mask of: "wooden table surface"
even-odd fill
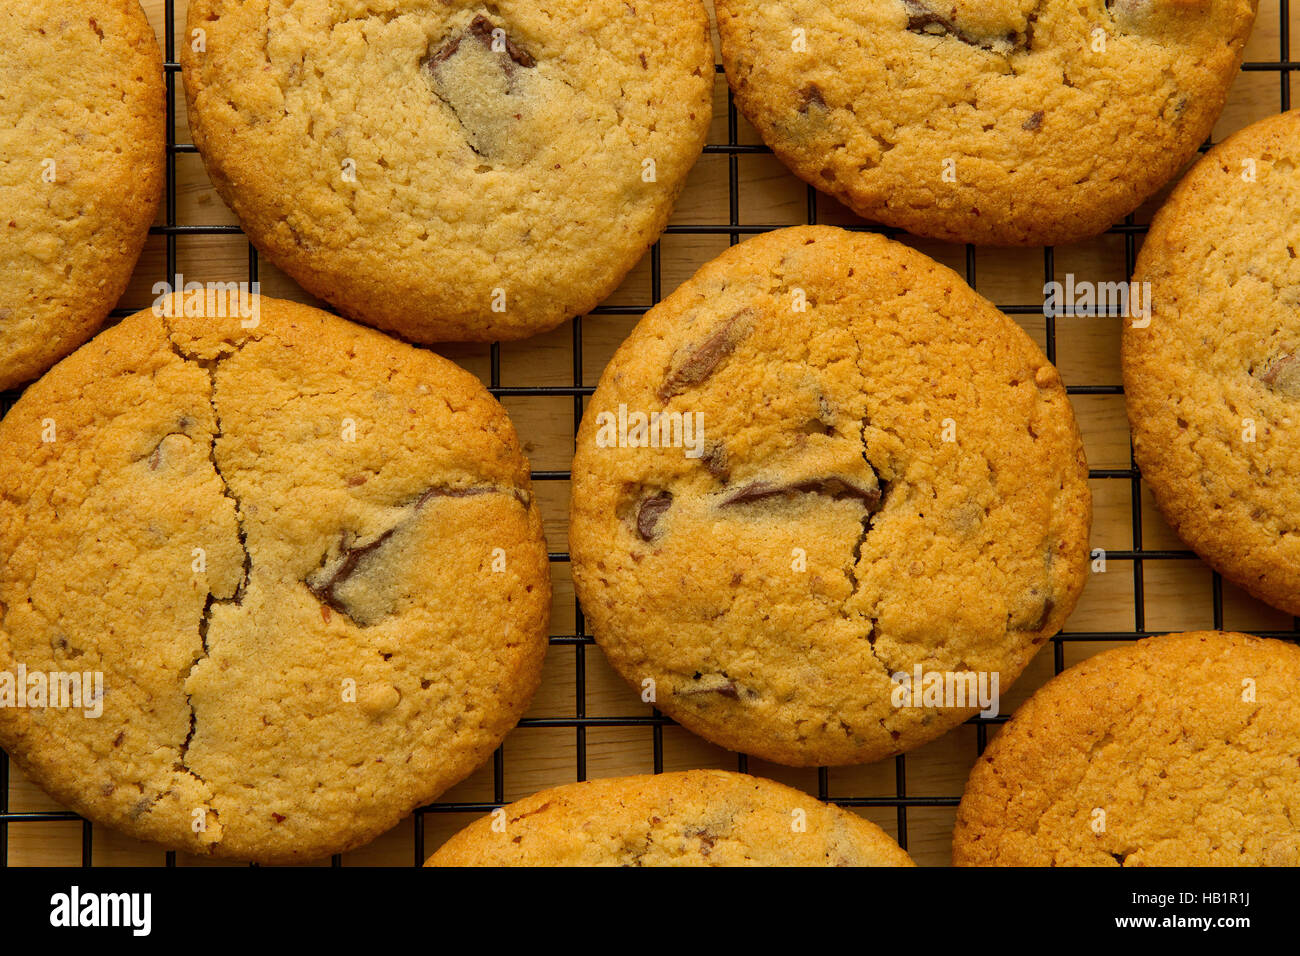
[[[1130,442],[1120,385],[1118,318],[1058,318],[1055,331],[1056,359],[1068,387],[1110,386],[1099,394],[1072,394],[1091,468],[1119,475],[1092,479],[1096,514],[1091,543],[1109,552],[1105,572],[1093,575],[1062,640],[1045,648],[1001,702],[1006,715],[1054,673],[1058,661],[1067,666],[1136,633],[1212,628],[1215,588],[1221,586],[1223,627],[1242,630],[1290,630],[1296,622],[1222,582],[1200,561],[1184,554],[1134,561],[1133,551],[1186,551],[1158,515],[1147,489],[1131,476]],[[647,717],[652,713],[612,670],[595,645],[570,641],[550,647],[543,685],[527,717],[549,725],[519,727],[504,742],[501,792],[507,800],[580,778],[653,771],[654,729],[649,726],[575,726],[575,718]],[[727,184],[733,160],[739,189],[736,223],[780,227],[808,222],[809,190],[770,155],[718,151],[701,158],[678,205],[673,225],[726,226],[732,222]],[[956,803],[977,752],[977,726],[967,725],[906,756],[902,764],[907,798],[938,798],[933,806],[868,806],[859,810],[896,835],[905,815],[907,847],[921,864],[947,865]],[[592,386],[638,316],[602,313],[581,320],[580,380],[575,379],[573,323],[531,340],[499,348],[499,385]],[[978,291],[1005,308],[1046,349],[1045,321],[1041,313],[1046,264],[1044,250],[977,250],[903,237],[909,243],[974,279]],[[504,398],[536,470],[565,472],[571,461],[576,400],[562,396]],[[828,771],[789,769],[751,759],[748,770],[832,798],[896,798],[900,767],[895,761]],[[76,865],[82,861],[83,824],[75,821],[10,823],[7,854],[11,864]],[[191,281],[246,279],[249,247],[242,235],[183,236],[176,237],[176,268]],[[1125,280],[1127,257],[1142,240],[1140,229],[1054,250],[1050,261],[1057,280],[1069,273],[1098,282]],[[426,853],[477,814],[429,812],[343,858],[344,865],[413,863],[416,827],[422,827]],[[1279,110],[1289,75],[1274,68],[1245,70],[1237,79],[1213,141]],[[176,157],[176,224],[238,224],[212,187],[196,154],[182,150]],[[715,234],[670,233],[660,244],[660,293],[664,296],[732,241],[725,228]],[[737,768],[737,757],[671,725],[662,730],[663,769]],[[91,846],[95,865],[162,864],[164,851],[94,826]],[[1281,47],[1281,0],[1265,0],[1245,56],[1249,65],[1289,60]],[[121,307],[148,308],[153,284],[167,275],[166,236],[153,235]],[[567,480],[539,481],[538,495],[551,552],[567,552]],[[575,635],[573,587],[566,562],[553,562],[555,593],[552,635]],[[606,304],[642,309],[652,303],[652,266],[648,255]],[[497,781],[490,763],[443,796],[440,802],[493,803]],[[15,769],[9,786],[10,811],[62,810]],[[292,281],[263,260],[260,272],[263,294],[312,302]],[[487,345],[439,349],[489,382],[492,361]],[[728,144],[727,85],[717,77],[711,145]],[[821,195],[815,213],[822,223],[861,223],[833,201]],[[191,142],[178,73],[176,143]],[[166,0],[143,0],[162,42]],[[176,0],[175,37],[184,43],[186,0]],[[758,145],[758,136],[741,118],[736,142]],[[1147,223],[1164,192],[1136,214],[1135,223]],[[1292,12],[1290,28],[1297,35],[1300,12]],[[1141,515],[1135,518],[1133,495],[1140,495]],[[180,864],[213,865],[181,856]]]

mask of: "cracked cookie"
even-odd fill
[[[1300,375],[1300,172],[1300,113],[1290,112],[1247,127],[1210,152],[1186,176],[1157,215],[1137,261],[1135,282],[1150,283],[1150,317],[1125,322],[1122,343],[1124,382],[1136,461],[1171,527],[1211,566],[1258,598],[1300,616]]]
[[[1064,671],[1023,704],[974,767],[959,809],[953,844],[954,864],[970,866],[1300,866],[1300,707],[1294,692],[1300,680],[1300,649],[1289,643],[1230,633],[1200,632],[1150,638],[1100,654]]]
[[[32,779],[77,812],[132,835],[195,854],[273,862],[306,861],[362,845],[462,778],[488,757],[525,709],[539,680],[551,600],[547,554],[525,460],[506,414],[474,377],[439,357],[305,306],[262,298],[254,322],[201,314],[170,318],[143,311],[96,337],[28,389],[0,425],[0,673],[102,673],[102,716],[89,719],[81,709],[0,707],[0,743]]]
[[[1178,172],[1210,133],[1238,71],[1258,0],[874,0],[853,4],[828,4],[810,0],[716,0],[723,61],[738,106],[791,171],[866,218],[942,240],[1003,245],[1059,245],[1099,233],[1133,211]]]
[[[681,772],[586,781],[541,791],[480,820],[453,836],[425,863],[430,866],[913,866],[910,856],[878,826],[851,812],[823,803],[802,792],[762,778],[715,770]]]
[[[896,706],[897,675],[916,672],[993,676],[1004,689],[1071,612],[1084,583],[1091,511],[1087,469],[1074,416],[1056,371],[1025,333],[949,270],[913,250],[878,236],[824,227],[798,227],[756,237],[724,253],[645,316],[606,370],[583,418],[574,464],[570,540],[575,583],[594,636],[616,669],[650,702],[691,730],[723,746],[789,765],[849,764],[895,755],[939,736],[981,708],[959,706]]]
[[[191,0],[187,25],[202,34],[202,50],[186,43],[182,60],[193,135],[213,182],[257,247],[307,289],[353,318],[420,342],[516,339],[543,332],[591,309],[612,292],[662,232],[690,169],[701,153],[712,114],[714,63],[708,18],[700,0],[503,2],[407,0],[362,4],[328,0]]]
[[[161,55],[153,31],[136,0],[66,0],[60,3],[7,4],[0,12],[0,78],[0,259],[5,265],[0,282],[0,391],[33,379],[82,344],[95,332],[123,293],[143,247],[161,197],[164,156],[164,95]]]

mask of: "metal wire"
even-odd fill
[[[1107,560],[1132,563],[1133,629],[1126,631],[1064,631],[1051,638],[1055,673],[1065,669],[1065,644],[1072,642],[1130,641],[1157,634],[1146,627],[1144,569],[1148,563],[1197,560],[1191,550],[1144,550],[1141,478],[1130,444],[1129,467],[1090,470],[1090,481],[1128,482],[1130,492],[1132,549],[1107,551]],[[597,717],[586,714],[586,650],[594,643],[576,600],[572,634],[551,634],[550,645],[574,648],[575,699],[571,718],[524,718],[519,730],[568,729],[575,733],[575,780],[587,778],[587,730],[594,728],[643,728],[649,731],[656,774],[664,767],[664,728],[674,722],[656,710],[649,716]],[[195,145],[175,142],[179,64],[176,59],[174,0],[166,0],[163,36],[167,98],[165,221],[149,230],[165,240],[165,281],[176,275],[178,237],[243,235],[239,226],[178,223],[176,156],[197,154]],[[741,223],[739,158],[771,154],[766,146],[739,143],[739,116],[729,90],[727,96],[727,142],[705,146],[705,155],[726,155],[728,167],[728,222],[715,224],[671,224],[666,236],[727,236],[730,244],[783,226]],[[909,796],[907,790],[907,757],[895,757],[895,793],[885,796],[830,796],[830,770],[817,768],[817,796],[847,808],[895,808],[899,844],[908,848],[908,808],[954,808],[961,795]],[[497,397],[571,397],[574,435],[594,386],[583,382],[583,318],[572,321],[572,383],[559,386],[503,385],[499,344],[489,346],[490,391]],[[9,826],[81,821],[83,867],[93,864],[93,824],[68,811],[11,812],[9,757],[0,749],[0,867],[7,866]],[[420,866],[426,857],[424,817],[429,813],[485,813],[505,803],[506,760],[504,746],[492,758],[492,802],[436,802],[413,812],[413,863]],[[1243,72],[1278,73],[1280,111],[1290,110],[1290,76],[1300,65],[1290,59],[1289,0],[1280,0],[1279,59],[1244,63]],[[640,316],[662,299],[662,243],[656,243],[650,253],[651,302],[641,306],[602,306],[591,310],[594,316]],[[1138,238],[1148,229],[1131,215],[1107,233],[1124,237],[1126,278],[1134,274]],[[984,753],[989,727],[1005,723],[1007,715],[968,720],[975,730],[977,755]],[[1082,384],[1066,388],[1074,396],[1122,396],[1122,385]],[[1212,574],[1213,626],[1223,628],[1222,578]],[[1057,329],[1054,315],[1045,318],[1045,351],[1050,361],[1057,362]],[[1006,315],[1042,316],[1043,304],[998,304]],[[965,246],[965,276],[971,287],[977,289],[977,247]],[[805,220],[811,225],[818,222],[819,193],[808,185]],[[568,470],[535,470],[531,477],[538,482],[569,481]],[[1261,636],[1300,640],[1299,617],[1289,631],[1252,631]],[[1055,280],[1055,250],[1043,249],[1044,282]],[[901,231],[876,225],[851,225],[843,228],[898,236]],[[248,280],[258,281],[258,253],[249,244]],[[0,391],[0,416],[8,412],[20,393]],[[552,563],[568,563],[568,553],[551,553]],[[737,770],[747,771],[747,756],[736,755]],[[176,865],[176,853],[166,852],[166,866]],[[115,309],[113,317],[128,316],[133,310]],[[331,865],[341,866],[341,857],[334,856]],[[726,85],[719,66],[718,82]]]

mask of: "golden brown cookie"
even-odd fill
[[[420,341],[516,339],[549,329],[593,307],[613,290],[662,232],[688,172],[701,153],[712,113],[713,53],[707,16],[700,1],[544,0],[400,0],[378,5],[325,0],[191,0],[188,25],[202,49],[188,43],[183,60],[193,134],[214,183],[258,248],[311,292],[357,319]]]
[[[161,196],[164,156],[164,98],[161,55],[153,32],[136,0],[66,0],[58,3],[6,3],[0,18],[0,263],[0,391],[29,381],[86,341],[98,328],[123,293],[144,244]]]
[[[954,863],[969,866],[1227,866],[1300,865],[1300,707],[1294,690],[1300,682],[1300,649],[1289,643],[1230,633],[1198,632],[1152,638],[1100,654],[1068,669],[1035,693],[1003,728],[972,771],[960,808],[953,843]]]
[[[1256,14],[1257,0],[871,0],[844,5],[804,0],[716,0],[723,59],[737,104],[776,153],[796,174],[870,219],[940,239],[1003,245],[1055,245],[1097,234],[1132,211],[1176,174],[1210,133],[1241,62],[1243,48]]]
[[[1292,112],[1247,127],[1210,152],[1180,184],[1156,218],[1138,259],[1135,282],[1149,283],[1150,315],[1130,318],[1123,332],[1124,382],[1137,462],[1162,512],[1176,532],[1211,566],[1258,597],[1293,614],[1300,614],[1300,328],[1300,172],[1300,113]]]
[[[765,779],[717,770],[692,771],[589,781],[544,790],[484,817],[451,838],[425,863],[430,866],[913,866],[911,859],[882,829],[854,813],[824,804],[802,792]]]
[[[203,311],[173,319],[142,311],[96,338],[28,389],[0,425],[0,699],[6,674],[80,676],[75,696],[0,706],[0,744],[35,782],[79,813],[132,835],[196,854],[275,862],[306,861],[363,844],[475,769],[521,716],[539,680],[549,609],[547,554],[525,460],[507,415],[476,379],[444,359],[310,308],[271,299],[252,299],[249,319]]]
[[[698,734],[729,748],[794,766],[878,760],[930,741],[973,714],[979,691],[1004,690],[1072,611],[1084,583],[1091,512],[1086,463],[1072,410],[1057,372],[1025,333],[948,269],[909,248],[881,237],[824,227],[800,227],[766,234],[728,250],[646,315],[607,368],[581,422],[574,466],[570,542],[577,591],[596,639],[612,663],[643,697]],[[934,677],[953,693],[922,696]]]

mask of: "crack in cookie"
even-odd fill
[[[185,363],[199,366],[207,373],[209,382],[208,398],[215,426],[208,445],[208,456],[212,471],[221,485],[222,495],[234,505],[236,531],[243,558],[242,574],[233,594],[224,598],[209,589],[198,625],[200,651],[192,661],[187,677],[192,676],[209,654],[209,634],[214,606],[219,604],[241,606],[253,569],[252,555],[247,542],[243,505],[224,474],[217,455],[217,444],[223,433],[221,412],[218,405],[216,372],[219,364],[229,354],[213,360],[202,360],[185,352],[175,339],[172,327],[165,323],[168,340],[173,353]],[[206,783],[202,776],[188,765],[188,754],[197,729],[197,713],[188,691],[185,696],[190,712],[189,730],[178,749],[176,769],[185,771],[197,780]],[[165,437],[148,457],[148,467],[155,472],[164,462]],[[205,825],[211,826],[217,822],[217,810],[210,805],[204,808],[208,818]],[[155,804],[161,796],[153,798]]]
[[[1077,599],[1086,572],[1090,507],[1086,463],[1065,390],[1047,359],[1023,330],[944,267],[892,240],[827,227],[798,227],[751,239],[726,252],[644,317],[602,378],[589,407],[701,416],[696,460],[667,445],[611,445],[591,411],[582,422],[574,461],[569,544],[578,599],[608,660],[634,687],[655,680],[663,711],[685,727],[729,749],[796,766],[863,762],[894,755],[933,739],[979,710],[956,695],[914,706],[896,701],[897,674],[976,671],[1010,684]]]

